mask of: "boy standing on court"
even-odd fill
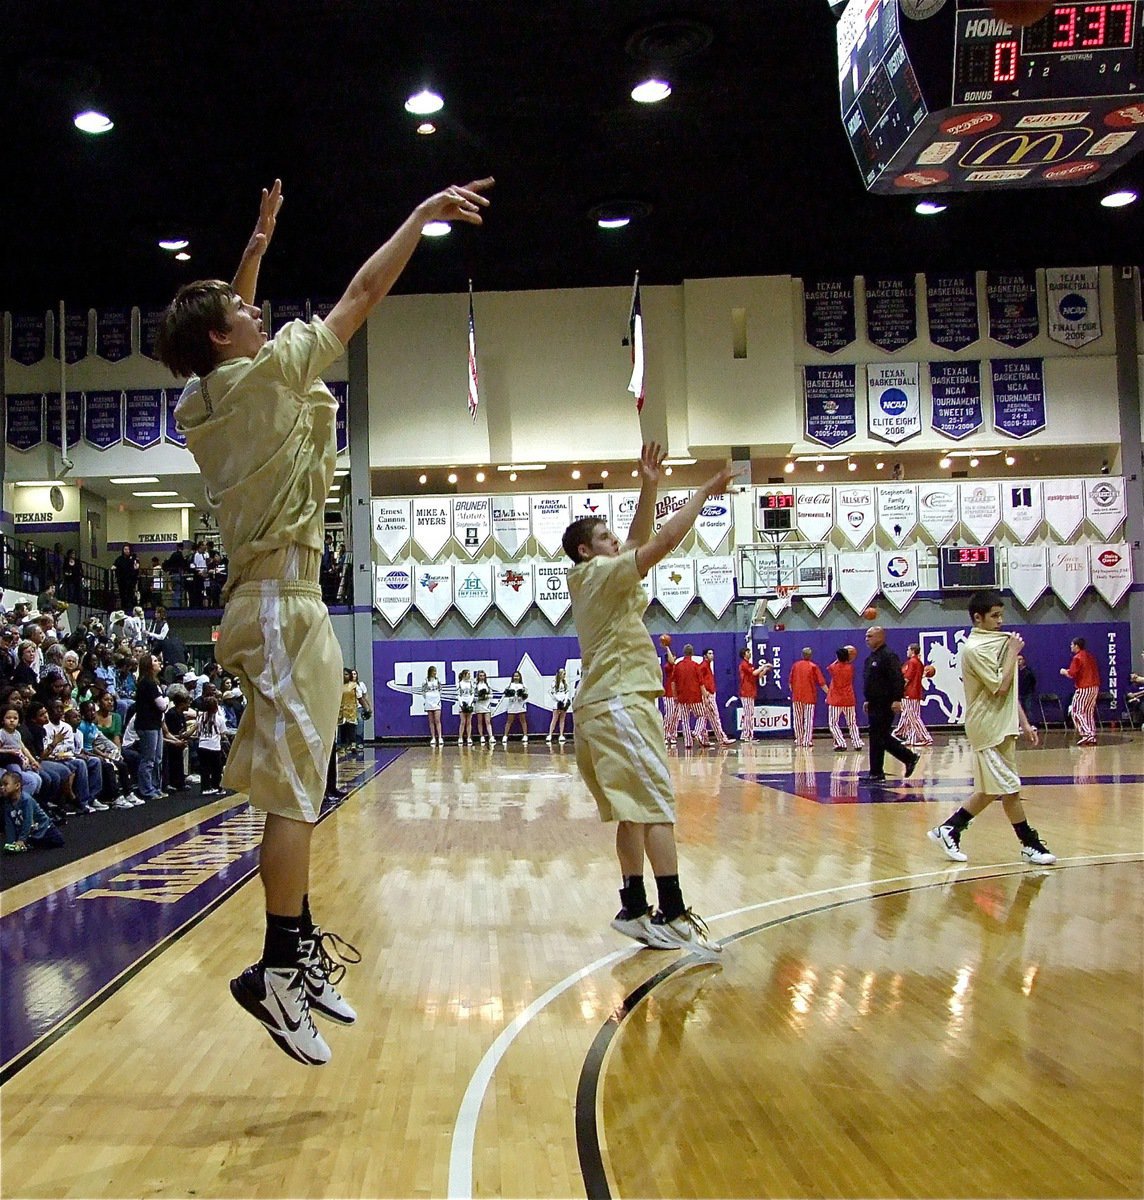
[[[809,748],[813,744],[814,713],[818,687],[826,694],[828,690],[822,671],[813,661],[813,651],[809,646],[802,650],[802,658],[791,666],[788,678],[788,685],[792,699],[792,718],[794,733],[794,744],[798,747]]]
[[[712,957],[722,950],[709,936],[703,921],[685,905],[680,887],[674,831],[675,804],[656,701],[662,691],[658,660],[642,618],[648,602],[640,580],[680,543],[711,496],[724,493],[737,471],[728,467],[709,480],[653,535],[655,499],[665,453],[656,443],[644,444],[640,457],[641,493],[627,542],[622,544],[601,517],[583,517],[572,523],[563,534],[563,548],[574,564],[567,578],[584,669],[575,700],[577,765],[605,821],[617,821],[616,845],[622,877],[621,908],[611,925],[620,932],[653,948],[692,950]],[[659,908],[653,915],[647,900],[643,873],[646,855],[656,879]]]

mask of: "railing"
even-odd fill
[[[41,546],[5,535],[0,535],[0,586],[36,595],[40,594],[50,582],[56,583],[56,599],[96,609],[106,609],[115,602],[110,570],[78,560],[67,561],[66,556],[58,556]]]

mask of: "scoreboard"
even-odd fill
[[[940,546],[939,573],[939,589],[944,590],[967,590],[996,589],[998,585],[998,573],[996,548],[992,545],[972,547]]]
[[[763,533],[783,533],[791,531],[793,527],[794,503],[794,493],[791,488],[777,491],[762,491],[757,494],[756,528]]]

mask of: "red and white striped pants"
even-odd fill
[[[681,721],[685,750],[692,747],[693,732],[690,721],[695,720],[694,736],[702,742],[706,742],[706,720],[701,703],[684,703],[677,700],[671,727],[668,731],[666,739],[670,745],[675,743]]]
[[[921,716],[921,701],[902,698],[900,718],[892,735],[908,744],[932,745],[932,739],[925,726]]]
[[[669,731],[675,718],[676,702],[673,697],[665,695],[663,698],[663,723],[665,742],[668,741]],[[670,740],[674,743],[674,737]]]
[[[726,742],[730,741],[723,729],[715,695],[705,692],[703,696],[703,715],[712,728],[713,733],[716,733],[721,741]]]
[[[842,725],[844,719],[849,730],[852,745],[855,750],[861,750],[863,747],[856,716],[855,706],[843,707],[828,705],[828,724],[836,746],[844,746],[846,740]]]
[[[740,696],[740,700],[742,711],[740,735],[740,739],[744,741],[754,740],[754,711],[755,701],[753,697],[745,696]]]
[[[1070,711],[1077,731],[1084,739],[1095,738],[1096,732],[1094,721],[1094,716],[1099,688],[1095,687],[1076,688],[1070,707]]]
[[[792,715],[794,731],[794,741],[796,746],[811,747],[813,738],[814,714],[815,705],[811,703],[792,702]]]

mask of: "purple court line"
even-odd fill
[[[263,817],[246,801],[0,918],[0,973],[3,979],[3,1004],[0,1011],[0,1081],[4,1082],[255,874]],[[404,749],[375,749],[373,760],[344,782],[354,791],[394,762]],[[337,809],[324,810],[321,820]]]

